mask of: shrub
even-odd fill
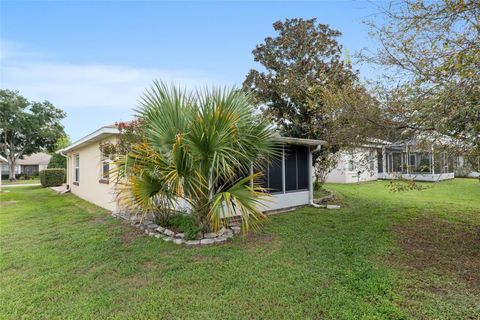
[[[44,187],[58,186],[62,184],[65,180],[65,169],[45,169],[47,170],[43,170],[39,173],[41,185]]]
[[[157,217],[154,222],[162,226],[173,229],[177,231],[183,232],[185,236],[185,240],[193,240],[197,238],[198,234],[202,232],[202,228],[198,224],[195,219],[193,215],[181,213],[177,213],[177,214],[169,216],[166,223],[161,223]]]
[[[52,155],[48,164],[48,169],[55,168],[62,168],[66,169],[67,163],[66,158],[60,154],[55,153],[55,154]]]

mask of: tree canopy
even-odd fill
[[[433,132],[462,141],[470,148],[480,148],[480,3],[475,0],[445,0],[441,1],[405,0],[380,8],[380,19],[373,19],[367,22],[371,29],[371,34],[379,40],[380,46],[377,51],[362,53],[362,59],[385,68],[384,95],[383,103],[385,112],[389,113],[393,125],[407,134],[415,135],[419,133]]]
[[[244,89],[252,93],[257,103],[262,106],[265,116],[272,120],[283,133],[294,137],[320,139],[326,140],[328,144],[322,153],[315,154],[313,159],[322,158],[320,162],[334,164],[326,159],[327,156],[341,147],[358,145],[375,135],[374,128],[378,127],[379,115],[377,101],[371,96],[360,82],[358,72],[353,69],[347,53],[345,60],[343,49],[337,40],[341,33],[324,24],[317,23],[316,19],[287,19],[283,21],[278,21],[273,24],[277,37],[268,37],[253,50],[254,60],[263,66],[264,71],[250,70],[243,84]]]
[[[60,122],[65,116],[65,112],[57,108],[51,103],[47,101],[41,102],[33,102],[29,101],[20,95],[18,91],[6,90],[2,89],[0,92],[0,153],[8,159],[9,163],[9,178],[13,180],[15,176],[14,170],[16,161],[25,155],[29,155],[41,151],[46,151],[50,152],[54,150],[59,138],[65,135],[64,128]]]

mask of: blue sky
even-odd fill
[[[253,60],[252,49],[266,37],[275,35],[271,24],[278,20],[299,17],[306,18],[317,17],[319,22],[328,24],[343,33],[340,41],[352,54],[361,49],[374,47],[375,43],[368,35],[368,30],[361,22],[376,11],[375,4],[360,1],[274,2],[163,2],[159,1],[143,2],[91,2],[10,2],[0,1],[0,87],[18,90],[26,97],[33,100],[48,100],[67,112],[67,117],[63,122],[67,132],[74,141],[103,125],[131,118],[137,99],[155,78],[191,88],[202,86],[233,86],[241,84],[249,69],[260,67]],[[375,75],[370,67],[357,65],[363,78],[371,78]]]

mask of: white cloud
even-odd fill
[[[174,83],[190,89],[210,85],[226,85],[220,79],[199,70],[169,70],[140,68],[118,65],[79,64],[59,63],[50,61],[51,59],[42,58],[39,54],[27,52],[25,46],[3,40],[1,44],[0,63],[0,87],[18,90],[28,99],[40,101],[49,100],[55,105],[62,108],[90,108],[95,107],[128,108],[134,107],[139,96],[151,85],[152,81],[156,79]]]

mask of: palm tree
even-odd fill
[[[261,202],[267,196],[264,189],[258,183],[261,173],[253,173],[253,165],[266,162],[268,158],[277,153],[274,130],[266,121],[255,115],[255,108],[250,104],[248,96],[238,90],[207,90],[190,94],[173,86],[169,87],[162,83],[154,82],[153,86],[141,98],[137,114],[142,124],[143,141],[135,145],[129,154],[118,159],[118,166],[122,183],[118,189],[118,193],[123,205],[144,214],[148,212],[173,212],[180,202],[187,203],[198,224],[204,230],[218,230],[230,216],[240,215],[244,232],[265,218],[261,211]]]

